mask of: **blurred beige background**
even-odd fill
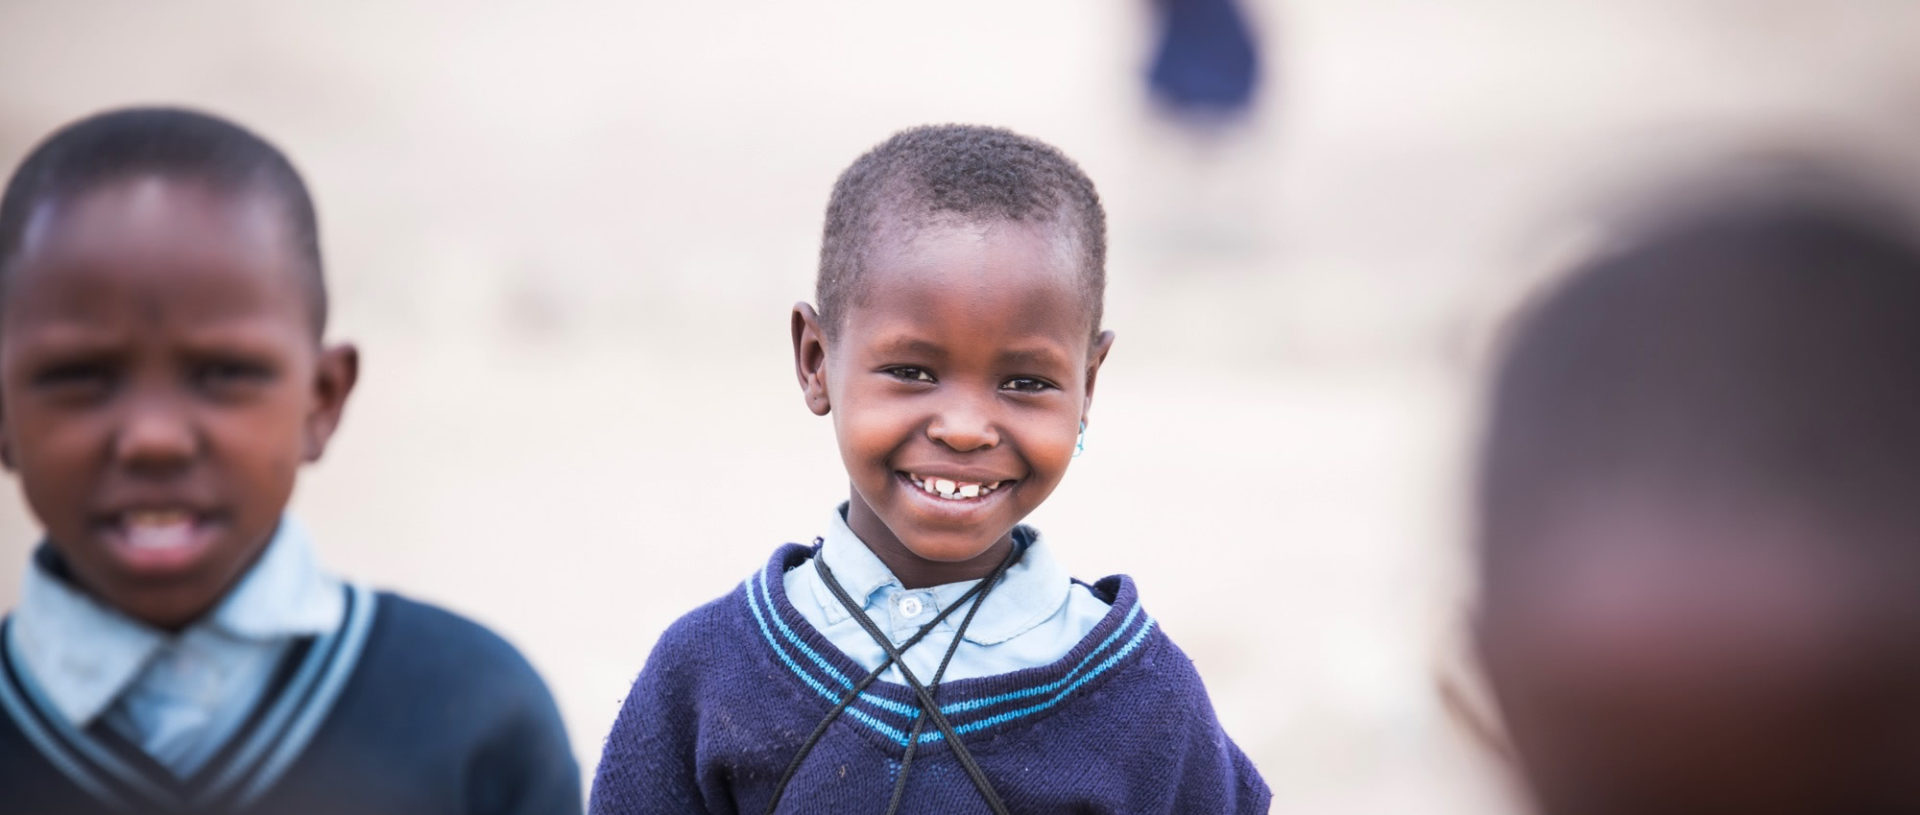
[[[1614,183],[1721,151],[1829,141],[1897,157],[1920,125],[1920,5],[1903,0],[1262,0],[1251,7],[1265,38],[1268,80],[1256,120],[1206,137],[1155,119],[1142,98],[1149,29],[1144,2],[984,0],[961,4],[826,0],[804,3],[289,3],[8,0],[0,6],[0,162],[9,167],[50,128],[105,106],[184,102],[233,116],[278,141],[304,170],[318,197],[337,308],[333,335],[361,343],[367,372],[335,449],[302,483],[295,505],[338,571],[449,606],[492,625],[526,651],[555,689],[586,770],[652,640],[677,615],[736,586],[779,542],[809,539],[846,490],[827,424],[804,411],[791,378],[785,309],[810,293],[821,209],[836,171],[896,128],[935,120],[1004,124],[1059,144],[1099,182],[1112,216],[1110,326],[1118,332],[1082,460],[1036,518],[1081,578],[1126,571],[1140,579],[1148,606],[1196,659],[1229,730],[1265,771],[1281,812],[1486,812],[1434,683],[1459,617],[1462,476],[1475,381],[1496,316],[1581,236],[1580,203]],[[0,607],[12,603],[36,526],[11,489],[0,500]]]

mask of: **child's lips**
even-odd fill
[[[100,523],[107,548],[123,567],[133,572],[156,576],[191,568],[211,549],[216,539],[219,522],[215,514],[178,507],[149,507],[110,513]]]

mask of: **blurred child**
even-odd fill
[[[1019,523],[1051,494],[1079,449],[1096,377],[1114,336],[1100,327],[1104,285],[1105,217],[1092,184],[1074,163],[1050,146],[994,127],[936,126],[903,131],[860,158],[839,178],[828,207],[815,306],[797,305],[791,323],[798,379],[809,410],[832,417],[851,492],[812,546],[786,545],[740,587],[672,625],[647,661],[609,737],[589,803],[593,813],[880,812],[1264,813],[1271,795],[1256,770],[1220,728],[1194,666],[1145,612],[1130,578],[1115,575],[1090,585],[1073,581],[1045,538]]]
[[[1920,811],[1920,247],[1897,214],[1838,196],[1794,194],[1731,200],[1664,224],[1578,270],[1530,312],[1516,329],[1493,389],[1481,472],[1478,648],[1520,769],[1545,815],[1885,815]]]
[[[0,198],[0,459],[16,475],[47,536],[32,558],[21,600],[0,630],[0,810],[23,813],[163,812],[230,813],[566,813],[580,810],[577,772],[550,694],[519,653],[486,629],[442,610],[342,581],[321,569],[306,533],[284,513],[301,464],[319,459],[341,418],[359,368],[354,347],[322,344],[327,309],[314,210],[302,180],[281,152],[243,128],[209,115],[174,109],[127,109],[94,116],[62,128],[28,154]]]

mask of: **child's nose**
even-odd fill
[[[190,413],[178,400],[157,396],[132,399],[116,436],[114,453],[116,460],[131,469],[149,472],[161,472],[182,467],[194,457],[198,446],[198,439]]]
[[[972,400],[962,400],[937,412],[928,426],[927,434],[929,438],[960,453],[995,447],[1000,442],[999,431],[991,413]]]

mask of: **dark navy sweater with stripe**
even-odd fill
[[[490,631],[456,615],[394,595],[348,586],[348,610],[338,631],[294,647],[256,711],[219,754],[191,778],[177,778],[111,729],[99,723],[82,731],[65,722],[40,696],[32,679],[0,651],[0,812],[9,815],[92,815],[96,813],[217,813],[221,815],[563,815],[580,812],[579,776],[556,708],[544,683],[517,651]]]
[[[1006,674],[943,683],[936,692],[942,710],[1010,811],[1018,813],[1262,813],[1271,794],[1252,764],[1221,729],[1195,667],[1142,608],[1131,579],[1115,575],[1091,587],[1112,608],[1092,632],[1059,662]],[[867,671],[830,645],[787,601],[781,576],[815,554],[809,547],[787,545],[737,590],[685,616],[663,634],[630,693],[607,741],[588,806],[595,815],[654,813],[760,813],[808,733]],[[888,806],[917,703],[907,686],[876,681],[835,721],[798,770],[778,807],[786,813],[883,813]],[[923,731],[909,770],[902,813],[985,812],[986,805],[938,731]]]

